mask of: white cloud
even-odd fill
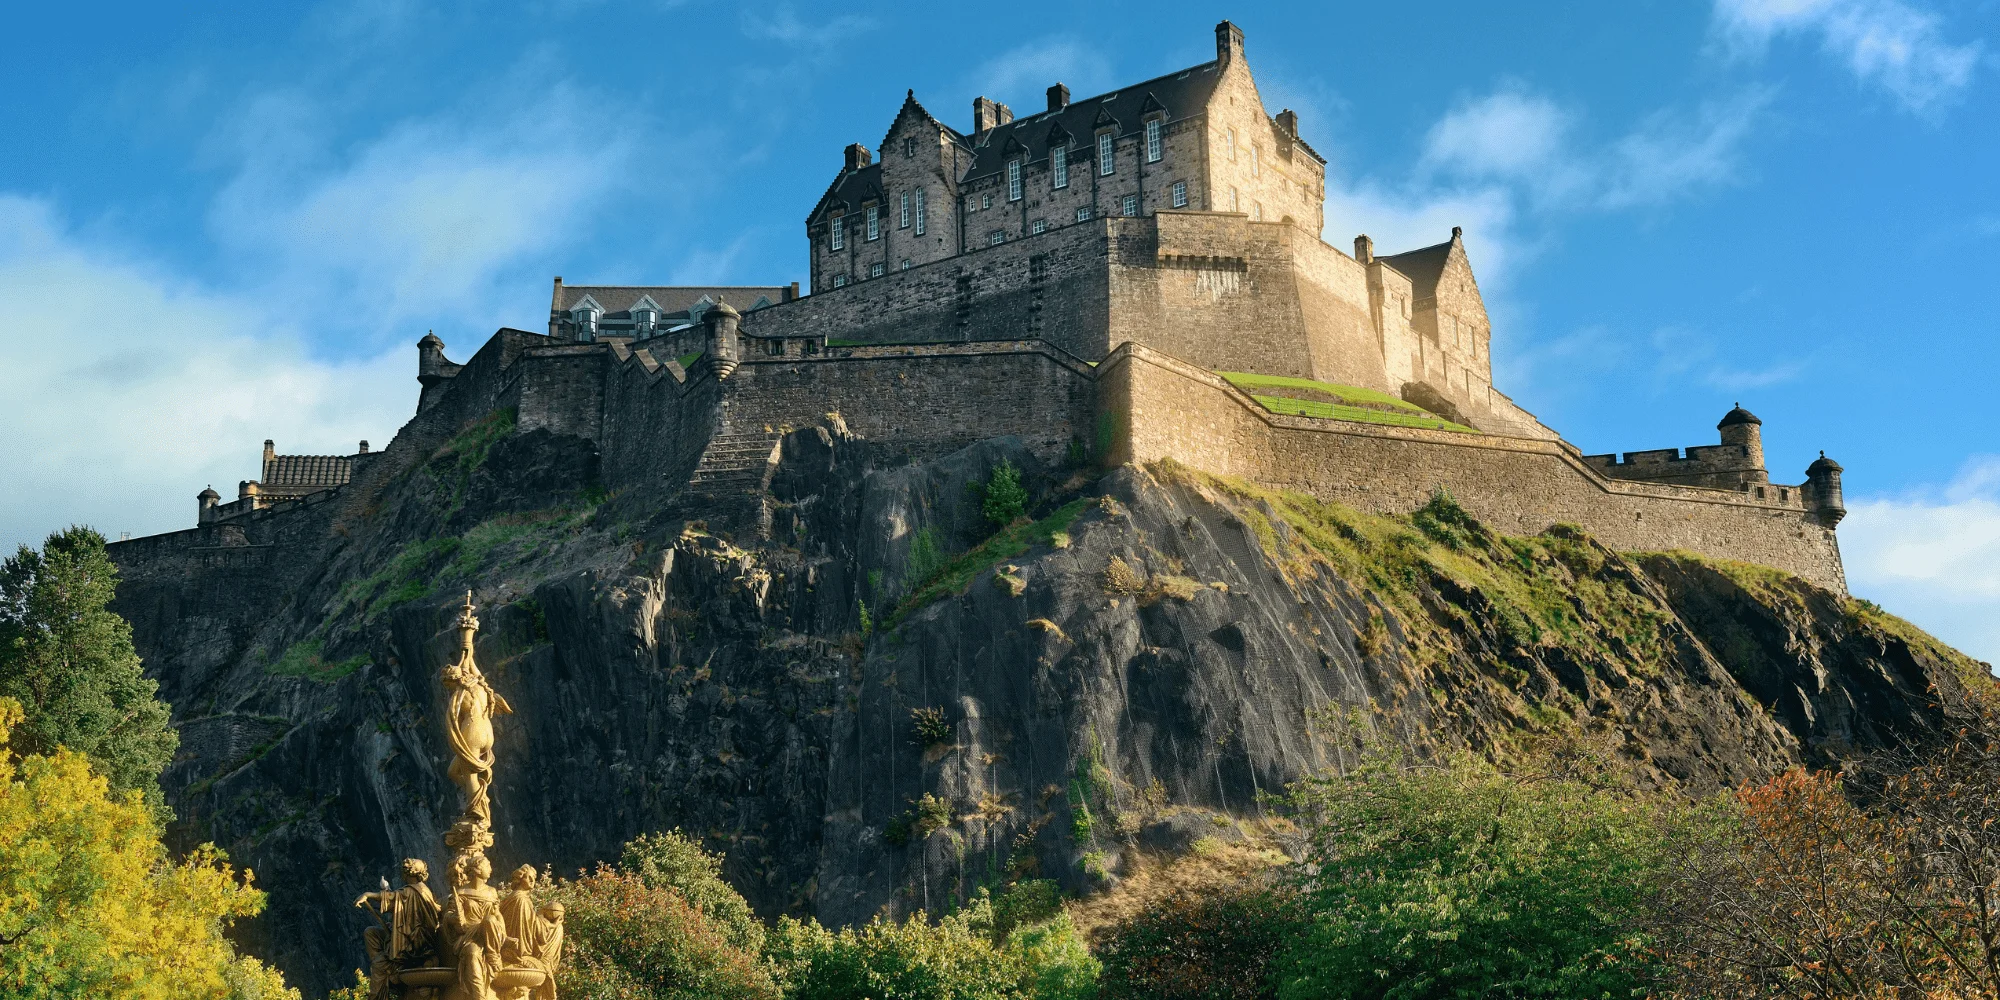
[[[204,291],[197,282],[77,238],[45,201],[0,194],[0,418],[8,432],[0,437],[0,547],[39,543],[48,532],[75,522],[91,523],[112,538],[192,527],[196,493],[206,484],[233,500],[237,480],[257,478],[261,442],[269,436],[290,453],[350,453],[363,437],[380,449],[415,407],[414,352],[407,344],[373,359],[338,364],[310,357],[285,323],[255,300]]]
[[[972,87],[978,93],[1009,104],[1020,118],[1046,110],[1046,89],[1060,81],[1070,88],[1073,97],[1079,99],[1100,93],[1110,85],[1111,75],[1109,62],[1099,50],[1070,38],[1056,36],[1029,42],[1009,50],[981,65],[971,76]]]
[[[496,285],[508,268],[587,228],[593,211],[625,181],[639,123],[627,131],[594,129],[584,143],[560,123],[621,117],[564,85],[529,103],[497,102],[508,111],[495,120],[444,118],[403,121],[349,152],[330,153],[310,102],[291,94],[267,95],[256,100],[226,138],[243,164],[210,208],[211,229],[262,280],[265,299],[311,304],[368,333],[381,332],[412,316],[446,313],[516,324],[536,318],[492,315],[495,301],[514,301]]]
[[[1941,489],[1922,489],[1900,496],[1867,497],[1848,501],[1849,513],[1839,532],[1851,590],[1858,596],[1872,599],[1979,659],[2000,664],[2000,456],[1982,456],[1969,461],[1953,481]]]
[[[1691,113],[1668,108],[1648,116],[1624,135],[1595,149],[1575,136],[1581,116],[1549,98],[1509,84],[1491,94],[1461,103],[1429,130],[1418,166],[1419,175],[1504,185],[1533,200],[1539,207],[1559,209],[1618,209],[1658,205],[1736,179],[1740,169],[1740,147],[1769,99],[1769,91],[1753,90],[1704,104]]]
[[[1968,87],[1984,48],[1979,40],[1959,45],[1945,40],[1938,16],[1900,0],[1716,0],[1713,27],[1723,43],[1740,55],[1760,55],[1775,36],[1794,33],[1817,35],[1826,53],[1840,60],[1859,81],[1881,87],[1912,111],[1925,111]]]

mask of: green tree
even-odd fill
[[[222,932],[231,921],[260,912],[265,902],[246,871],[239,877],[221,852],[206,844],[176,863],[160,842],[154,814],[136,790],[114,792],[85,756],[62,748],[49,755],[17,754],[8,747],[10,729],[23,719],[18,702],[0,697],[0,996],[25,1000],[299,1000],[275,971],[236,953]]]
[[[602,866],[592,874],[556,883],[545,895],[565,905],[566,965],[558,977],[559,996],[580,1000],[776,1000],[781,993],[758,953],[735,946],[727,929],[713,921],[672,887],[651,885],[638,875]]]
[[[1253,876],[1220,883],[1176,889],[1110,931],[1099,952],[1104,965],[1101,996],[1108,1000],[1270,1000],[1277,995],[1273,962],[1301,931],[1296,897],[1283,886],[1273,886]]]
[[[107,556],[103,537],[88,527],[75,526],[49,536],[39,553],[25,545],[0,565],[0,694],[19,700],[27,715],[13,738],[21,752],[48,756],[62,746],[86,756],[115,792],[139,789],[157,809],[163,809],[156,780],[178,747],[178,736],[169,726],[168,707],[156,698],[157,683],[143,677],[128,623],[107,608],[115,593],[118,572]]]
[[[1020,470],[1008,461],[1002,460],[993,470],[983,492],[982,512],[987,519],[998,527],[1006,527],[1025,512],[1029,496],[1021,481]]]
[[[723,858],[704,851],[700,845],[677,830],[643,835],[624,845],[618,868],[637,877],[649,887],[670,889],[705,915],[710,923],[735,947],[753,953],[761,951],[765,930],[746,902],[721,876]]]
[[[1300,899],[1310,921],[1279,958],[1281,1000],[1331,998],[1562,997],[1643,997],[1664,971],[1642,927],[1674,854],[1674,831],[1699,826],[1699,810],[1623,790],[1608,773],[1550,757],[1526,772],[1509,773],[1467,754],[1434,766],[1382,754],[1347,776],[1312,779],[1294,788],[1290,799],[1309,826],[1308,863],[1299,876]]]

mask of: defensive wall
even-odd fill
[[[1612,549],[1626,550],[1684,549],[1710,556],[1766,564],[1843,593],[1846,587],[1834,531],[1820,522],[1810,488],[1744,492],[1611,480],[1595,473],[1568,444],[1543,439],[1424,430],[1271,414],[1213,373],[1132,343],[1115,352],[1097,368],[1106,463],[1169,460],[1382,513],[1405,513],[1425,502],[1434,488],[1446,488],[1477,518],[1506,533],[1533,534],[1559,522],[1579,525]]]

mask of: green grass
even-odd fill
[[[696,361],[704,355],[704,351],[697,350],[680,356],[676,358],[676,362],[684,371],[689,370]]]
[[[288,648],[278,660],[267,666],[267,673],[278,676],[296,676],[323,683],[330,683],[350,674],[370,660],[365,654],[338,661],[329,661],[323,658],[321,640],[310,639],[295,644]]]
[[[1218,375],[1245,392],[1272,413],[1396,426],[1478,433],[1475,429],[1445,419],[1386,392],[1360,387],[1339,385],[1301,378],[1238,372],[1218,371]],[[1328,398],[1321,399],[1257,392],[1258,389],[1301,391]]]
[[[1003,529],[971,549],[948,561],[924,577],[896,607],[881,628],[892,631],[911,613],[945,595],[964,592],[971,582],[1000,561],[1017,556],[1036,544],[1050,544],[1055,536],[1065,532],[1092,500],[1079,497],[1039,521],[1020,523]]]

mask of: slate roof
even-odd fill
[[[851,212],[858,210],[862,203],[869,200],[882,201],[881,166],[879,161],[852,171],[843,168],[808,217],[808,224],[813,223],[833,207],[840,206]],[[857,238],[851,229],[846,235],[849,240]],[[862,220],[856,219],[850,224],[858,224]]]
[[[1393,255],[1380,255],[1375,258],[1387,264],[1410,279],[1413,287],[1413,296],[1419,299],[1435,296],[1438,283],[1452,247],[1452,240],[1441,244]]]
[[[588,296],[605,309],[604,319],[629,318],[630,308],[649,294],[665,314],[684,313],[705,296],[714,301],[728,301],[733,307],[746,311],[754,307],[761,298],[767,305],[781,302],[790,288],[777,286],[609,286],[563,285],[561,299],[556,311],[567,312]]]
[[[350,481],[352,461],[350,456],[325,456],[277,455],[265,461],[260,485],[268,487],[332,487],[346,484]]]
[[[1055,140],[1066,133],[1071,147],[1089,147],[1098,128],[1114,123],[1121,137],[1141,132],[1143,117],[1155,110],[1164,110],[1169,124],[1203,112],[1221,76],[1219,62],[1212,61],[1096,96],[1074,101],[1061,110],[1038,112],[999,126],[977,137],[973,165],[963,179],[968,182],[1002,173],[1007,160],[1024,152],[1031,161],[1045,159]]]

